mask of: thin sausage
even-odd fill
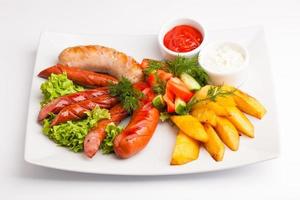
[[[38,117],[39,122],[40,121],[48,117],[49,113],[53,113],[56,114],[60,112],[63,108],[72,104],[80,102],[86,100],[104,95],[109,94],[109,92],[108,87],[100,87],[102,88],[90,89],[62,96],[55,99],[50,102],[42,107],[40,111]]]
[[[102,95],[102,96],[83,101],[80,102],[75,104],[72,104],[62,109],[56,116],[53,120],[51,124],[51,126],[53,126],[71,120],[77,120],[81,119],[86,116],[86,112],[91,110],[98,106],[101,108],[105,108],[108,109],[112,107],[118,103],[116,102],[118,102],[116,98],[109,95]]]
[[[114,124],[119,124],[128,114],[128,113],[123,107],[121,104],[116,105],[110,109],[110,113],[111,117],[110,119],[103,120],[98,122],[98,124],[93,128],[90,131],[85,138],[84,143],[84,152],[87,157],[91,158],[96,154],[99,149],[100,145],[105,137],[106,137],[105,129],[108,124],[112,122],[116,123]]]
[[[109,75],[105,74],[101,74],[86,70],[81,69],[76,67],[69,67],[58,64],[56,65],[48,68],[42,71],[38,74],[38,76],[44,78],[48,78],[52,73],[57,74],[61,74],[64,72],[66,72],[69,79],[80,85],[81,85],[94,88],[96,87],[107,86],[110,84],[114,84],[118,82],[119,81],[115,78]]]

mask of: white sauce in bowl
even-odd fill
[[[238,46],[232,43],[219,43],[221,44],[211,46],[207,49],[206,50],[202,56],[201,54],[201,64],[207,68],[208,68],[213,71],[223,73],[221,72],[225,72],[232,71],[241,67],[245,62],[245,55],[243,49],[242,49]]]
[[[241,44],[229,41],[223,41],[221,42],[217,42],[211,43],[207,45],[200,51],[198,59],[199,64],[203,67],[206,72],[208,73],[210,82],[212,84],[218,85],[227,84],[235,86],[239,86],[244,83],[248,76],[247,69],[248,68],[249,56],[247,49],[243,46]]]

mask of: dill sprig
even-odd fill
[[[234,92],[237,90],[235,89],[229,91],[222,89],[222,86],[212,86],[208,89],[207,94],[207,96],[206,100],[210,100],[216,102],[217,97],[223,97],[228,96],[234,94]]]
[[[199,102],[207,101],[211,101],[216,102],[217,98],[220,97],[225,97],[231,95],[235,94],[233,93],[238,89],[234,89],[230,91],[223,90],[221,86],[210,86],[210,87],[207,92],[207,97],[203,99],[196,99],[195,96],[191,98],[191,100],[187,103],[186,108],[184,113],[187,114],[191,111],[192,107]]]
[[[154,73],[155,79],[155,83],[152,87],[152,90],[157,94],[163,94],[161,95],[165,94],[166,86],[166,82],[160,79],[158,76],[157,72]]]
[[[167,112],[161,112],[160,115],[160,120],[163,122],[169,120],[169,119],[171,115]]]
[[[139,107],[139,100],[143,98],[144,96],[144,94],[140,91],[134,88],[131,82],[126,78],[122,77],[122,79],[116,84],[111,84],[109,87],[109,89],[110,95],[115,96],[118,98],[118,99],[122,104],[125,110],[126,110],[130,113]]]
[[[208,81],[208,75],[205,71],[198,63],[198,59],[197,57],[187,58],[179,56],[177,56],[174,60],[170,61],[166,61],[169,66],[169,70],[174,76],[181,77],[179,76],[183,73],[186,73],[190,75],[202,86],[206,85]]]
[[[155,72],[156,72],[156,70],[160,69],[168,71],[166,63],[162,61],[152,60],[148,60],[149,64],[148,64],[149,66],[145,69],[144,70],[145,75],[148,76],[152,73]]]

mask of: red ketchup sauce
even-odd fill
[[[183,52],[188,52],[193,50],[199,46],[202,42],[203,41],[203,37],[201,33],[195,28],[191,26],[187,25],[178,25],[180,26],[176,26],[166,33],[163,40],[164,44],[168,49],[173,51],[182,53]]]

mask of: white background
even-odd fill
[[[239,0],[221,1],[210,0],[202,1],[192,1],[186,0],[165,2],[155,1],[108,1],[93,0],[62,1],[57,0],[41,1],[24,1],[0,0],[0,92],[1,96],[0,135],[0,199],[7,199],[93,199],[167,199],[259,199],[273,198],[286,199],[300,199],[300,164],[299,147],[300,133],[296,126],[299,122],[299,104],[300,32],[300,1],[253,0],[243,1]],[[171,18],[183,16],[193,17],[204,23],[208,29],[219,29],[262,24],[265,28],[277,98],[281,138],[281,155],[278,159],[246,167],[219,172],[205,174],[178,176],[145,177],[108,176],[73,173],[38,167],[25,163],[23,159],[24,149],[24,139],[28,98],[36,52],[40,33],[46,30],[69,33],[100,34],[118,33],[123,34],[140,34],[157,33],[162,23]]]

